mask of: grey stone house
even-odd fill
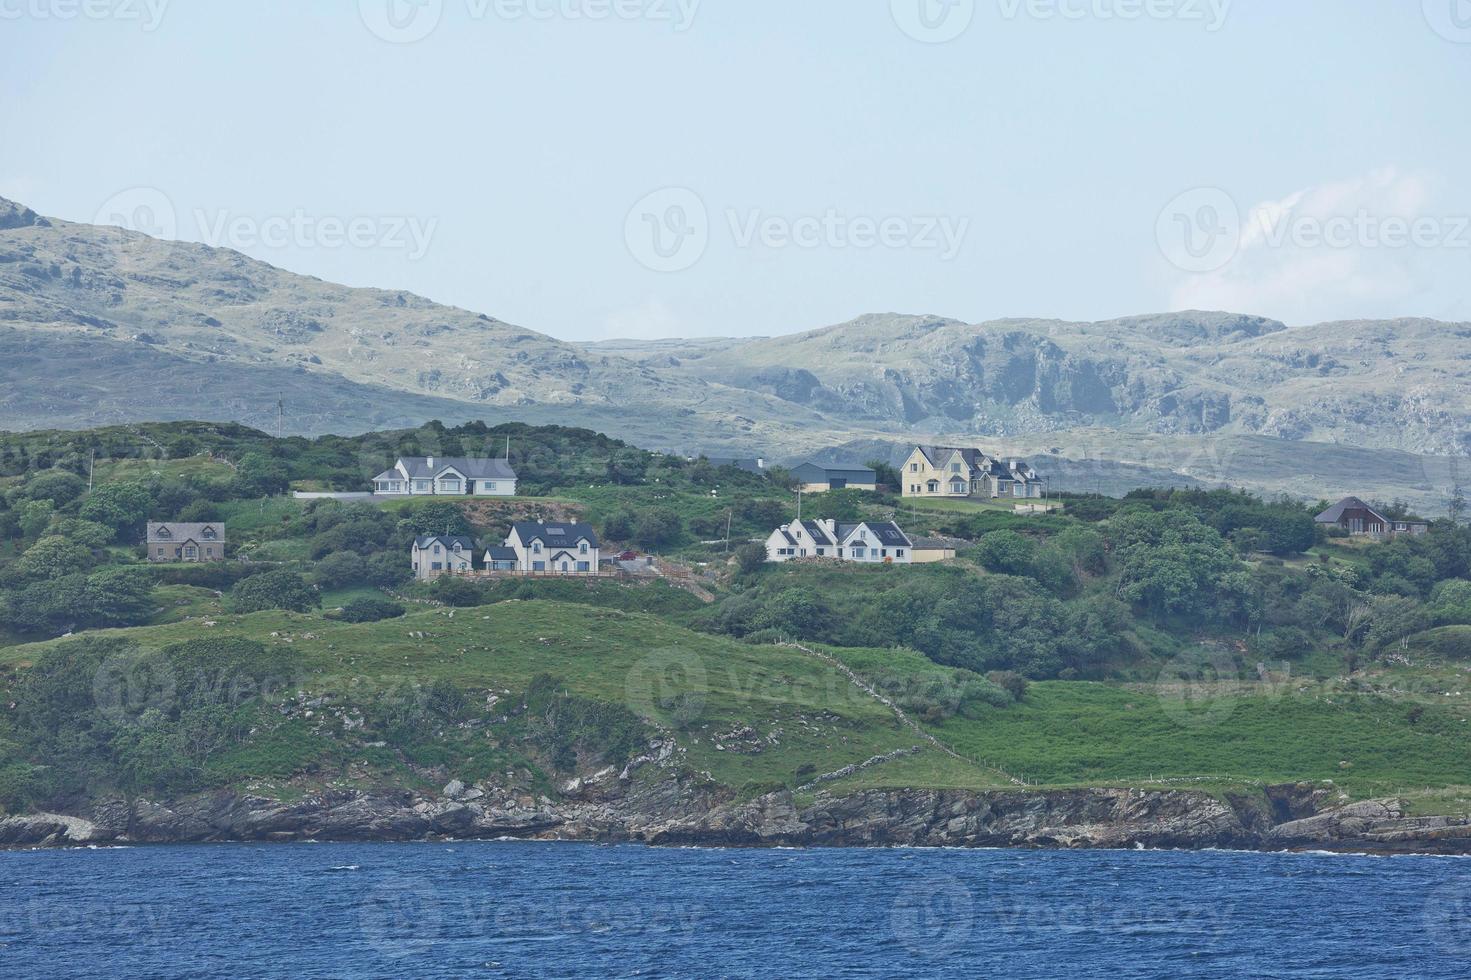
[[[226,535],[224,522],[184,523],[149,522],[147,526],[146,543],[149,562],[208,562],[224,560],[226,554]]]

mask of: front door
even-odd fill
[[[848,480],[840,478],[830,480],[829,486],[831,490],[837,490],[846,489],[848,485]]]

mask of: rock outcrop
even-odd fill
[[[1264,794],[1220,798],[1198,791],[1095,788],[1045,791],[874,790],[842,795],[820,793],[803,803],[786,791],[744,801],[730,800],[721,790],[686,776],[629,784],[607,771],[579,781],[560,800],[512,793],[489,786],[464,787],[431,799],[405,791],[333,791],[288,802],[232,793],[203,794],[169,802],[102,800],[81,815],[41,814],[0,819],[0,847],[80,846],[113,843],[324,840],[353,841],[512,838],[718,846],[916,846],[920,847],[1313,849],[1391,853],[1471,853],[1471,821],[1442,817],[1410,817],[1396,800],[1367,801],[1319,809],[1327,801],[1319,786],[1272,787]],[[1285,808],[1291,819],[1275,819]]]

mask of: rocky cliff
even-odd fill
[[[97,844],[307,840],[370,841],[510,838],[712,846],[914,846],[922,847],[1315,849],[1384,853],[1471,854],[1471,821],[1442,817],[1409,817],[1396,800],[1379,800],[1332,806],[1321,786],[1289,785],[1222,799],[1200,791],[1116,789],[956,791],[878,790],[800,798],[784,791],[741,802],[689,777],[628,783],[609,772],[567,784],[557,801],[452,782],[433,798],[402,791],[321,793],[288,803],[236,793],[211,793],[169,802],[102,800],[80,815],[42,814],[0,819],[0,847],[84,846]]]

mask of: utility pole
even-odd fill
[[[89,461],[88,488],[89,495],[93,489],[94,484],[95,462],[96,453],[95,448],[91,450]]]
[[[277,411],[277,429],[276,436],[279,441],[283,437],[284,406],[284,398],[278,396]]]

